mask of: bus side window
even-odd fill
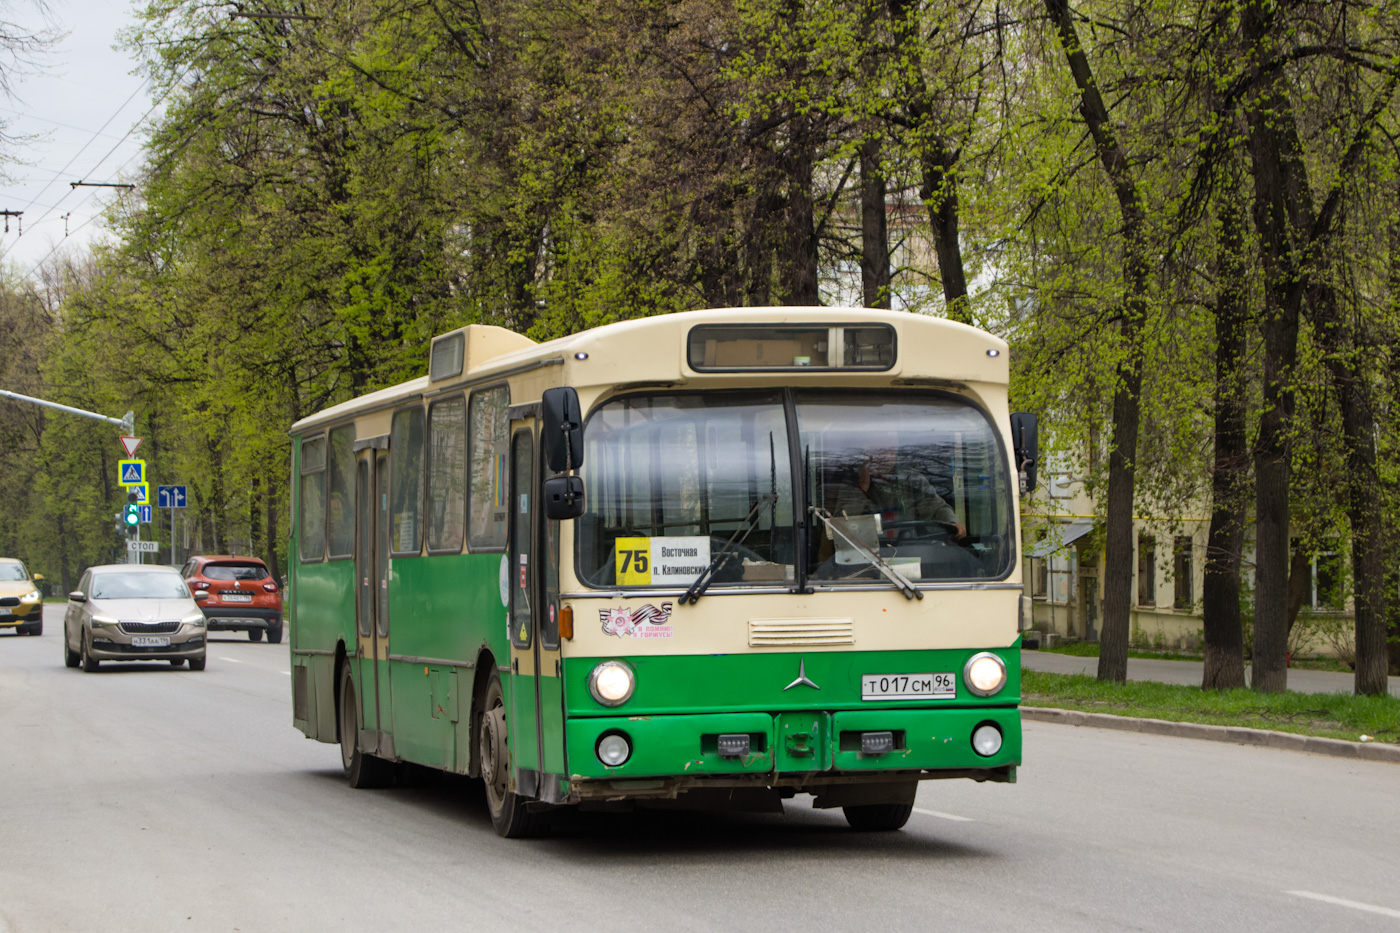
[[[299,525],[299,554],[303,562],[320,561],[324,558],[326,529],[326,437],[321,436],[303,440],[301,445],[300,480],[298,509]]]
[[[353,484],[355,455],[353,449],[355,430],[354,425],[346,425],[332,430],[329,435],[328,478],[328,538],[327,542],[330,559],[345,558],[353,556],[355,532],[355,506]]]
[[[422,524],[421,520],[424,467],[424,447],[423,410],[416,407],[395,413],[391,425],[390,454],[391,461],[390,482],[390,551],[395,554],[418,554],[422,546]]]
[[[505,547],[509,528],[508,523],[506,472],[505,468],[509,442],[507,412],[509,401],[509,390],[507,385],[475,390],[469,399],[468,426],[469,527],[468,539],[471,550],[499,550]]]

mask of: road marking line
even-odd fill
[[[925,809],[914,807],[913,812],[931,816],[938,818],[952,821],[967,822],[976,821],[971,818],[951,814],[944,812]]]
[[[220,656],[219,660],[221,661],[235,663],[245,663],[238,659],[227,657]]]
[[[1390,917],[1400,919],[1400,910],[1345,899],[1307,891],[1295,890],[1284,892],[1295,896],[1306,898]]]

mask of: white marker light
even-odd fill
[[[611,767],[619,766],[626,762],[630,756],[631,749],[626,737],[620,733],[609,733],[601,738],[597,744],[596,751],[597,756],[602,763]]]
[[[986,723],[977,728],[972,735],[972,746],[977,753],[984,757],[990,757],[998,753],[1001,749],[1003,740],[1001,732],[994,724]]]

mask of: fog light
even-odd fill
[[[746,734],[719,734],[717,738],[717,749],[720,757],[736,758],[745,756],[750,753],[750,736]]]
[[[626,762],[630,756],[631,750],[630,744],[625,736],[620,733],[609,733],[599,739],[596,749],[597,758],[605,765],[613,767],[619,766]]]
[[[964,679],[970,691],[978,696],[990,696],[1000,691],[1007,681],[1007,674],[1005,665],[1001,658],[989,652],[974,654],[967,662],[964,669]]]
[[[996,725],[989,723],[984,723],[976,728],[972,735],[972,746],[977,753],[984,757],[990,757],[998,753],[1002,746],[1002,733]]]
[[[885,755],[894,749],[894,737],[893,732],[887,731],[865,732],[861,734],[861,753],[867,755]]]

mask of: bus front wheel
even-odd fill
[[[510,756],[502,688],[498,674],[492,672],[484,696],[478,725],[478,748],[481,777],[491,818],[497,833],[502,837],[519,838],[537,835],[542,831],[546,817],[543,813],[530,811],[525,799],[509,789]]]
[[[893,831],[901,829],[907,822],[912,812],[913,804],[871,804],[846,806],[842,808],[845,818],[852,829],[859,831]]]
[[[363,752],[359,746],[358,708],[353,680],[348,664],[342,671],[339,711],[339,727],[342,764],[350,786],[354,788],[371,788],[387,786],[393,779],[393,767],[391,762]]]

